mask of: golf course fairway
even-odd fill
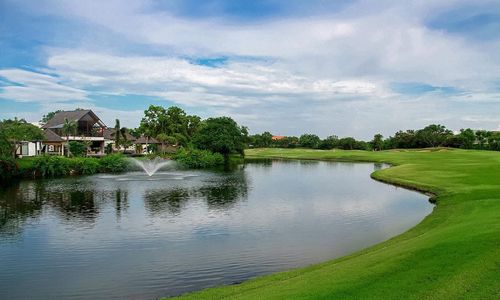
[[[446,149],[396,150],[375,152],[361,151],[286,149],[252,149],[246,151],[247,158],[270,158],[381,162],[390,163],[393,167],[374,172],[371,177],[378,180],[430,193],[436,204],[434,211],[415,227],[389,240],[347,256],[307,267],[255,278],[241,284],[212,288],[184,295],[181,299],[395,299],[500,299],[500,152]]]

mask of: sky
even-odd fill
[[[88,108],[93,110],[111,127],[117,117],[124,126],[136,127],[148,105],[179,106],[189,113],[204,117],[229,116],[255,133],[269,131],[277,135],[296,135],[314,133],[324,137],[332,134],[367,139],[378,133],[388,136],[400,129],[416,129],[432,123],[442,124],[453,130],[464,128],[500,130],[500,1],[437,0],[433,1],[372,1],[226,0],[177,0],[163,1],[141,0],[80,1],[66,0],[0,0],[0,119],[17,117],[37,122],[43,114],[58,109]]]

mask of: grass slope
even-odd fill
[[[362,151],[328,151],[297,149],[254,149],[246,151],[247,157],[387,162],[396,166],[371,174],[376,179],[433,193],[437,204],[433,212],[414,228],[396,237],[372,247],[341,258],[308,267],[256,278],[240,284],[209,289],[184,295],[181,299],[344,299],[364,299],[368,298],[393,299],[500,299],[500,152],[453,150],[444,149],[370,152]]]

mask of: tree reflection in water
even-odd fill
[[[134,189],[129,186],[112,183],[106,179],[89,177],[87,178],[69,178],[32,181],[22,181],[6,188],[0,190],[0,234],[13,236],[20,235],[26,223],[36,221],[44,211],[50,210],[51,214],[57,216],[57,220],[71,226],[92,227],[101,210],[106,206],[115,210],[116,219],[118,222],[129,207],[129,195]],[[229,210],[238,202],[246,199],[248,191],[248,184],[244,169],[240,168],[234,171],[225,173],[211,173],[199,180],[165,184],[159,182],[154,186],[145,186],[142,196],[147,213],[154,217],[160,216],[166,213],[171,216],[178,216],[190,201],[202,199],[210,210]]]
[[[208,179],[201,182],[193,182],[189,187],[179,187],[151,190],[145,192],[144,198],[146,210],[153,216],[158,216],[166,213],[172,216],[178,216],[190,200],[196,200],[201,199],[205,201],[209,209],[218,210],[229,210],[236,202],[246,200],[248,192],[248,182],[244,170],[240,169],[232,172],[219,174],[212,176]]]

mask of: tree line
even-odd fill
[[[247,143],[249,148],[263,148],[267,147],[284,148],[306,148],[327,150],[332,149],[357,150],[372,150],[376,151],[392,149],[406,149],[419,148],[442,147],[449,147],[467,149],[490,150],[500,151],[500,132],[496,132],[483,130],[463,129],[456,133],[439,124],[431,124],[421,129],[415,130],[398,131],[393,135],[385,138],[380,134],[375,134],[372,140],[368,141],[357,140],[352,137],[346,137],[340,138],[334,134],[323,139],[314,134],[304,134],[300,136],[290,136],[274,138],[270,132],[248,136]]]

